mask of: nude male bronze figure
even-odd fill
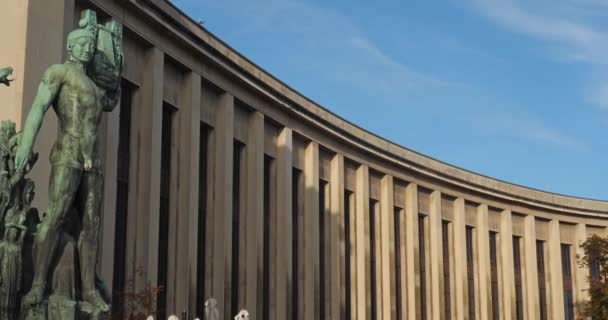
[[[35,140],[41,127],[45,113],[52,106],[57,116],[59,124],[58,135],[50,156],[52,168],[49,186],[49,203],[46,215],[37,230],[34,246],[34,278],[31,290],[23,299],[23,304],[35,306],[42,302],[47,286],[47,280],[52,270],[51,264],[58,244],[60,234],[72,219],[80,219],[81,229],[78,240],[78,247],[81,275],[82,299],[104,312],[108,312],[110,308],[95,288],[95,273],[103,189],[103,178],[101,167],[99,149],[99,127],[103,112],[110,112],[116,107],[120,94],[119,80],[112,89],[98,87],[87,73],[87,68],[94,56],[97,43],[97,28],[89,26],[84,26],[71,32],[68,37],[67,46],[69,57],[65,63],[51,66],[46,71],[38,88],[38,92],[24,126],[22,138],[15,157],[16,170],[24,170],[32,152]],[[68,214],[73,205],[81,215],[75,217]]]

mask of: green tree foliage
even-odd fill
[[[579,318],[584,319],[601,320],[608,319],[608,237],[604,238],[596,235],[593,235],[580,245],[584,252],[584,257],[578,257],[579,265],[586,268],[591,271],[588,277],[589,281],[589,291],[588,289],[589,300],[581,304]]]

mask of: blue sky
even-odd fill
[[[608,200],[608,82],[608,0],[444,0],[440,1],[266,0],[172,0],[175,4],[196,20],[203,19],[205,27],[257,64],[306,96],[353,123],[406,147],[457,166],[503,180],[547,191]]]

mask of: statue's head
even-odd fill
[[[81,63],[85,65],[89,63],[93,57],[95,51],[97,39],[97,34],[93,28],[78,28],[70,33],[68,37],[67,45],[67,49],[69,53],[70,60]]]

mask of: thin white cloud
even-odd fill
[[[395,72],[402,75],[407,75],[411,83],[419,83],[421,82],[437,86],[460,86],[461,84],[450,81],[443,80],[430,75],[413,71],[406,65],[395,60],[382,51],[369,40],[359,35],[351,37],[351,42],[353,46],[362,50],[366,53],[379,64],[389,68]]]
[[[390,57],[388,53],[367,36],[346,16],[328,7],[292,0],[261,0],[257,1],[227,0],[222,4],[235,8],[237,14],[243,17],[239,30],[239,37],[246,37],[254,34],[258,37],[262,35],[290,39],[289,58],[305,55],[314,60],[314,64],[309,66],[315,73],[368,90],[377,90],[383,94],[392,93],[401,95],[405,92],[414,88],[425,87],[429,88],[462,85],[437,75],[417,70],[398,58]]]
[[[539,39],[551,44],[561,44],[569,59],[597,64],[608,64],[608,34],[602,31],[580,22],[575,19],[557,15],[551,15],[549,10],[540,13],[524,6],[518,0],[470,0],[480,13],[490,18],[495,22],[513,31],[525,34]]]
[[[560,61],[584,63],[592,68],[593,72],[604,73],[608,72],[608,31],[593,23],[593,16],[608,15],[608,0],[567,0],[561,1],[531,0],[527,1],[511,0],[469,0],[472,5],[483,15],[500,25],[510,30],[538,39],[541,43],[550,47],[549,54],[552,58]],[[587,100],[604,109],[608,109],[608,82],[595,79],[595,84],[589,85]]]
[[[483,123],[482,127],[495,133],[529,141],[559,147],[573,147],[577,148],[584,147],[584,143],[572,136],[565,133],[561,130],[551,127],[541,120],[528,115],[518,115],[502,112],[496,112],[479,118],[478,121]]]
[[[608,84],[602,84],[596,89],[594,94],[591,100],[602,108],[608,110]]]

